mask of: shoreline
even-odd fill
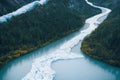
[[[91,43],[87,42],[87,38],[86,40],[87,37],[83,40],[82,45],[80,48],[83,52],[84,54],[89,56],[95,59],[108,64],[116,67],[120,67],[120,65],[119,60],[111,59],[107,59],[107,56],[104,60],[104,57],[99,55],[95,55],[98,53],[95,54],[94,52],[95,50],[98,51],[102,51],[100,50],[98,50],[94,48],[95,43],[93,46],[89,44]],[[107,50],[106,51],[108,53],[112,53]],[[105,48],[103,47],[99,49],[103,49],[102,48],[104,49]],[[100,47],[98,44],[98,48]],[[88,38],[90,36],[89,34]],[[92,4],[91,3],[91,5],[92,5]],[[91,48],[91,46],[92,46],[92,47]],[[96,48],[97,48],[97,47],[96,46]]]
[[[112,65],[110,66],[120,67],[120,65],[119,63],[118,65],[119,61],[111,60],[113,59],[109,60],[110,59],[106,60],[102,58],[104,57],[102,57],[92,54],[92,50],[93,50],[90,46],[89,48],[89,44],[85,41],[83,41],[82,44],[81,50],[82,50],[84,54],[90,57],[100,61],[107,64]]]
[[[5,56],[2,56],[2,59],[0,56],[0,70],[7,64],[11,61],[18,58],[28,54],[31,52],[32,52],[38,49],[46,46],[47,45],[51,44],[51,43],[61,39],[62,38],[63,38],[71,34],[72,33],[73,33],[79,30],[79,27],[78,29],[70,30],[64,34],[60,39],[59,37],[57,38],[51,39],[47,41],[41,45],[38,45],[38,47],[35,47],[30,49],[30,48],[22,50],[23,49],[19,50],[16,50],[12,53],[14,54],[9,54]],[[3,61],[5,62],[2,62]]]

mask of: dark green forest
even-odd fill
[[[109,16],[108,19],[103,22],[91,35],[84,40],[82,44],[82,48],[80,49],[84,50],[82,51],[92,57],[97,58],[95,59],[101,60],[105,62],[116,66],[120,66],[120,1],[118,0],[109,0],[103,1],[105,0],[100,0],[101,1],[97,2],[98,0],[91,0],[89,1],[93,1],[95,4],[104,6],[112,9],[112,11]]]
[[[80,29],[83,25],[85,21],[85,19],[100,12],[101,11],[90,6],[83,0],[51,0],[45,5],[36,7],[34,10],[28,12],[17,17],[15,17],[10,21],[0,24],[0,67],[5,64],[9,61],[22,55],[26,53],[44,46],[67,35],[71,33]],[[89,8],[89,12],[88,10]]]

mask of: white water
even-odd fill
[[[22,80],[53,80],[53,79],[55,76],[55,71],[51,69],[51,64],[56,61],[60,60],[64,60],[73,59],[80,58],[84,57],[79,54],[71,53],[71,49],[81,41],[88,35],[97,28],[99,24],[100,24],[106,19],[108,15],[111,11],[112,10],[102,7],[96,6],[86,0],[85,0],[88,4],[96,8],[98,8],[102,10],[102,13],[99,14],[87,19],[85,23],[90,25],[89,26],[87,29],[81,31],[81,33],[74,37],[70,40],[61,45],[56,51],[52,51],[54,52],[47,55],[42,56],[33,61],[32,68],[30,71]],[[101,18],[102,17],[104,18]]]
[[[0,23],[7,22],[7,21],[12,19],[12,17],[15,17],[25,13],[32,10],[37,6],[39,5],[43,5],[47,3],[48,0],[42,0],[38,1],[35,1],[24,6],[15,11],[8,14],[4,15],[0,17]]]

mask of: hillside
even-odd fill
[[[109,15],[108,19],[103,22],[91,35],[84,40],[82,44],[82,48],[80,49],[84,50],[82,51],[92,57],[105,62],[116,66],[120,66],[120,31],[119,33],[120,29],[120,1],[118,0],[105,0],[107,1],[101,0],[100,1],[94,0],[89,0],[91,1],[98,5],[101,5],[112,9],[112,13]]]
[[[28,12],[17,17],[14,17],[11,21],[0,24],[0,67],[5,64],[9,61],[22,55],[26,53],[36,49],[44,46],[67,35],[71,33],[80,29],[83,25],[85,21],[85,19],[100,12],[99,10],[94,8],[90,6],[83,0],[51,0],[45,5],[36,7],[34,10]]]

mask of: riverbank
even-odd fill
[[[120,63],[119,52],[117,54],[117,50],[120,50],[116,47],[118,46],[119,46],[119,39],[116,39],[117,46],[114,45],[116,44],[112,43],[113,44],[109,43],[110,44],[107,43],[109,45],[112,45],[108,48],[108,46],[103,45],[106,43],[101,43],[104,41],[102,40],[101,39],[103,39],[104,36],[100,39],[100,34],[99,36],[97,35],[98,33],[97,34],[98,30],[97,32],[98,28],[94,33],[91,34],[93,35],[91,35],[84,40],[82,44],[81,50],[86,54],[91,57],[104,62],[111,65],[118,67],[120,67]],[[103,27],[106,27],[111,24],[111,26],[109,26],[109,28],[114,26],[114,24],[118,24],[116,20],[114,21],[111,22],[111,20],[109,24],[108,22],[107,25],[106,22],[101,25],[100,27],[104,25],[105,23],[106,25]],[[109,29],[111,33],[112,30],[114,31],[114,29],[111,30],[111,29]],[[106,42],[109,41],[111,41],[107,39],[106,41]],[[101,31],[103,31],[99,28],[100,29],[99,32]],[[116,54],[114,50],[116,49]],[[110,33],[108,32],[108,34],[112,34]],[[115,49],[113,48],[111,47],[115,47]],[[117,32],[119,29],[116,31]],[[115,36],[117,37],[116,34]],[[109,21],[108,19],[107,21]],[[114,33],[113,31],[112,33]],[[107,38],[107,36],[105,37]],[[112,42],[112,39],[111,40]]]
[[[91,45],[89,45],[89,43],[85,40],[82,42],[82,46],[81,49],[83,52],[85,54],[97,60],[99,60],[105,62],[106,63],[115,66],[119,67],[120,66],[120,64],[119,64],[119,60],[115,60],[111,58],[107,58],[107,57],[109,57],[109,54],[106,56],[103,57],[103,55],[105,55],[106,53],[110,53],[110,51],[101,46],[102,47],[97,49],[97,51],[100,51],[100,52],[95,52],[96,49],[94,47],[92,48]],[[102,55],[100,53],[104,54]],[[95,55],[94,53],[96,53]],[[94,45],[94,44],[93,44]],[[100,47],[100,46],[99,47]],[[107,51],[106,50],[107,50]],[[100,54],[100,55],[99,54]],[[107,58],[107,59],[106,58]]]
[[[73,34],[49,45],[45,47],[33,52],[30,54],[19,58],[11,62],[7,65],[1,70],[0,71],[0,80],[29,80],[27,79],[34,80],[43,80],[41,79],[50,80],[54,80],[52,79],[58,80],[71,80],[69,79],[76,80],[74,79],[81,80],[88,80],[86,79],[94,80],[98,80],[96,79],[103,80],[112,80],[119,79],[120,77],[120,70],[116,68],[106,64],[100,62],[92,59],[88,57],[83,55],[83,54],[79,48],[79,43],[81,46],[81,43],[85,37],[95,30],[100,23],[98,21],[106,19],[106,16],[104,16],[109,14],[107,13],[111,11],[110,10],[106,8],[102,8],[103,13],[97,14],[91,17],[86,19],[84,27],[79,31]],[[65,65],[59,66],[59,68],[60,72],[61,70],[64,74],[60,75],[56,75],[59,73],[52,68],[53,62],[59,60],[61,61],[62,59],[66,60],[74,59],[78,58],[81,61],[77,61],[80,63],[80,66],[73,65],[76,67],[69,66],[67,63],[66,68],[64,68]],[[72,66],[74,63],[77,64],[76,61],[74,62],[70,62]],[[68,74],[69,73],[73,72],[71,73],[75,75],[68,75]],[[42,29],[39,29],[39,30],[34,33],[36,33]],[[60,30],[58,26],[57,31]],[[71,76],[75,76],[73,78],[69,77]],[[69,71],[66,73],[63,72],[65,71]],[[62,66],[63,68],[64,69],[60,69]],[[73,26],[73,30],[74,28],[76,26]],[[50,34],[47,31],[48,35]],[[64,19],[66,18],[62,18],[62,20]],[[58,78],[56,79],[56,77],[60,77]],[[49,31],[52,32],[53,30]],[[74,21],[73,24],[75,24]],[[69,63],[69,61],[66,62]],[[72,67],[73,71],[71,69]],[[77,0],[80,1],[82,0]],[[62,76],[64,75],[65,77]],[[69,0],[65,0],[67,1]],[[66,27],[65,28],[66,30]],[[80,56],[82,57],[79,57]]]
[[[119,28],[120,22],[119,24],[120,20],[119,18],[120,16],[120,9],[119,11],[120,5],[118,4],[120,4],[119,0],[114,0],[116,1],[109,0],[105,2],[103,0],[99,0],[101,1],[99,2],[96,0],[90,0],[93,1],[95,4],[100,5],[111,8],[112,10],[112,11],[108,17],[109,18],[105,20],[92,34],[83,41],[82,46],[81,48],[84,53],[96,59],[104,62],[111,65],[115,66],[120,67],[120,36],[119,32],[120,30],[120,26]]]
[[[83,25],[86,18],[91,16],[100,12],[100,11],[90,6],[83,0],[79,1],[81,2],[76,2],[70,3],[69,1],[61,0],[62,1],[55,0],[51,0],[45,5],[36,7],[35,9],[24,14],[18,15],[20,16],[13,17],[10,21],[0,24],[0,41],[1,39],[0,52],[1,50],[0,56],[2,60],[0,60],[1,65],[4,65],[9,62],[9,61],[14,59],[29,52],[44,46],[65,36],[80,29]],[[88,14],[88,10],[86,9],[89,9],[89,16]],[[80,6],[79,7],[77,3],[79,3]],[[74,5],[74,7],[71,7],[71,5]]]
[[[39,45],[35,47],[23,49],[16,50],[13,52],[11,53],[13,54],[10,54],[0,57],[0,68],[1,70],[3,66],[4,67],[9,61],[10,63],[10,61],[25,55],[29,53],[30,52],[32,52],[38,49],[50,44],[51,43],[60,39],[70,34],[79,30],[79,27],[78,29],[70,30],[69,31],[64,33],[64,35],[60,38],[61,37],[57,37],[53,39],[51,39],[43,43],[42,43]]]
[[[105,47],[99,44],[99,45],[92,44],[96,47],[93,47],[91,45],[89,45],[89,43],[85,40],[82,42],[82,46],[81,49],[83,51],[83,53],[85,53],[87,55],[93,58],[105,62],[106,63],[117,67],[120,67],[120,63],[119,60],[115,59],[112,58],[112,55],[109,55],[109,53],[112,53],[108,50]],[[95,52],[95,51],[97,51]],[[99,51],[99,52],[98,52]],[[96,54],[95,54],[96,53]]]

